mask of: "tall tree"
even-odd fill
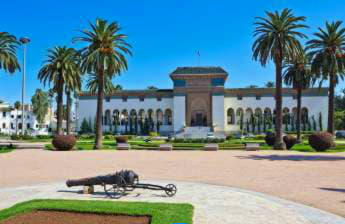
[[[80,92],[82,83],[81,78],[81,71],[78,62],[79,58],[77,52],[74,52],[74,57],[70,59],[73,60],[75,65],[79,66],[75,66],[75,68],[74,72],[68,75],[73,76],[65,82],[66,104],[66,129],[67,135],[69,135],[71,131],[71,116],[72,98],[70,94]]]
[[[329,82],[329,92],[328,115],[328,124],[327,131],[332,134],[334,134],[334,106],[335,88],[338,83],[339,79],[344,79],[345,67],[345,29],[342,25],[342,21],[332,22],[333,23],[326,22],[326,29],[319,28],[319,32],[314,33],[315,38],[307,42],[307,48],[311,50],[310,54],[312,57],[312,64],[311,68],[313,73],[316,77],[320,78],[320,87],[323,81],[328,80]]]
[[[18,135],[18,112],[21,107],[21,103],[18,101],[17,100],[14,104],[14,108],[16,109],[16,135]]]
[[[4,71],[13,74],[16,70],[20,70],[20,66],[17,59],[16,52],[17,48],[20,44],[16,37],[6,32],[0,32],[0,69],[4,70]]]
[[[76,77],[75,73],[79,71],[79,66],[76,61],[77,53],[74,49],[63,46],[64,47],[56,47],[52,49],[48,50],[47,60],[45,62],[44,66],[40,70],[38,75],[38,79],[46,85],[46,83],[53,83],[53,88],[57,93],[57,134],[63,134],[62,126],[63,116],[63,101],[64,83],[74,82],[72,80]]]
[[[119,90],[122,90],[122,86],[120,85],[115,85],[113,84],[111,79],[109,76],[105,76],[104,79],[104,93],[107,95],[111,94]],[[91,93],[96,94],[98,90],[98,79],[97,75],[93,74],[92,73],[87,81],[86,85],[86,89]]]
[[[306,89],[310,87],[313,81],[311,74],[310,65],[310,58],[307,54],[305,50],[301,51],[299,55],[291,61],[286,63],[284,75],[284,83],[289,86],[292,86],[296,90],[297,94],[297,110],[296,123],[297,135],[297,139],[300,143],[302,141],[301,136],[301,114],[302,94],[302,90]]]
[[[263,67],[271,60],[274,61],[276,73],[275,81],[276,85],[275,94],[276,109],[275,126],[276,137],[274,147],[276,149],[285,149],[286,147],[282,138],[282,80],[283,60],[290,61],[303,49],[298,39],[299,38],[305,38],[305,35],[298,31],[298,29],[308,27],[301,23],[305,21],[305,16],[297,17],[292,14],[292,10],[288,9],[284,9],[281,13],[277,11],[273,12],[266,12],[266,17],[257,17],[255,24],[256,28],[254,32],[254,36],[256,39],[252,47],[253,51],[253,59],[260,62]]]
[[[49,99],[50,111],[50,123],[49,125],[52,133],[52,130],[53,132],[52,127],[53,113],[54,115],[53,110],[54,97],[55,93],[54,89],[49,89],[48,92]]]
[[[265,83],[265,87],[268,88],[274,88],[275,87],[275,83],[273,81],[269,81]]]
[[[108,23],[107,20],[97,19],[95,24],[90,24],[90,30],[86,30],[82,31],[82,36],[74,38],[74,41],[84,42],[88,45],[81,50],[81,67],[83,73],[96,74],[98,78],[97,108],[96,121],[96,130],[95,149],[100,149],[102,146],[102,119],[103,111],[104,89],[105,76],[113,77],[118,74],[120,74],[122,70],[127,70],[128,66],[125,55],[131,55],[130,46],[125,40],[127,36],[119,33],[121,29],[117,22]]]
[[[40,89],[36,89],[36,91],[34,95],[32,96],[31,100],[33,108],[33,112],[36,117],[38,122],[40,125],[40,126],[44,123],[47,112],[49,107],[48,94]]]

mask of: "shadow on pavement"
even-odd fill
[[[331,191],[345,193],[345,189],[333,188],[318,188],[322,190]],[[344,200],[343,202],[345,202]]]
[[[338,161],[345,160],[345,157],[341,156],[332,156],[308,155],[262,155],[251,155],[247,156],[236,156],[237,158],[242,159],[262,160],[277,161],[324,161]]]

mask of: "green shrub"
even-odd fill
[[[212,139],[202,138],[200,139],[174,139],[173,143],[220,143],[224,142],[224,139],[218,139],[216,138]]]
[[[311,147],[317,151],[321,151],[319,152],[325,151],[330,148],[334,146],[335,146],[333,135],[327,132],[320,132],[310,135],[309,139],[309,143]]]
[[[81,134],[83,135],[79,135],[78,138],[80,140],[90,140],[94,139],[94,135],[86,134]]]
[[[287,135],[283,137],[283,140],[286,145],[286,147],[287,149],[291,149],[297,142],[297,140],[296,136],[292,135]]]
[[[272,146],[274,145],[275,141],[275,133],[271,132],[267,132],[266,136],[265,137],[265,141],[267,145]]]
[[[49,135],[48,135],[38,135],[37,134],[36,139],[49,139],[53,137]]]
[[[150,132],[149,135],[151,137],[156,137],[161,135],[157,132]]]
[[[253,140],[265,140],[266,135],[255,135],[253,138]]]
[[[105,135],[104,138],[106,140],[114,140],[114,136],[112,135]]]
[[[76,139],[75,136],[71,135],[57,135],[53,137],[52,143],[56,150],[61,151],[67,151],[72,150],[76,143]]]
[[[35,138],[29,135],[11,135],[11,140],[32,140]]]
[[[127,143],[128,141],[128,136],[116,136],[115,139],[117,143]]]

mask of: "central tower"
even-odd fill
[[[209,127],[224,126],[224,85],[228,75],[226,71],[220,67],[178,67],[170,76],[174,84],[174,126],[175,132],[185,126],[189,127],[192,126],[205,126]],[[223,113],[219,114],[220,109]],[[218,115],[216,119],[215,113]],[[218,118],[219,115],[222,117]]]

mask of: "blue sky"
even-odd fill
[[[26,101],[29,101],[36,88],[43,88],[42,84],[37,80],[37,74],[45,58],[47,49],[59,45],[75,46],[70,42],[73,37],[79,35],[79,31],[88,27],[88,21],[94,21],[98,17],[119,22],[123,28],[122,32],[129,36],[128,42],[133,46],[133,57],[129,58],[129,70],[113,81],[117,84],[121,84],[125,89],[141,89],[151,85],[163,88],[172,88],[172,83],[168,76],[177,66],[203,66],[214,65],[221,66],[229,72],[227,87],[243,87],[253,84],[261,86],[267,81],[274,79],[274,70],[272,64],[264,68],[258,63],[252,60],[251,46],[253,42],[252,34],[254,29],[253,23],[255,16],[264,16],[264,10],[280,10],[287,7],[294,10],[295,15],[302,15],[307,17],[307,24],[311,27],[304,32],[310,36],[320,26],[324,26],[325,20],[345,20],[345,6],[343,0],[249,0],[245,1],[215,0],[211,1],[197,0],[173,0],[169,1],[155,0],[130,0],[126,1],[108,0],[64,0],[54,1],[32,0],[28,1],[20,0],[12,0],[1,3],[0,30],[9,32],[17,36],[29,36],[32,41],[28,47],[27,78],[27,93]],[[11,103],[20,99],[21,72],[10,76],[0,71],[0,98]],[[198,64],[197,51],[202,53]],[[20,48],[19,55],[23,54]]]

